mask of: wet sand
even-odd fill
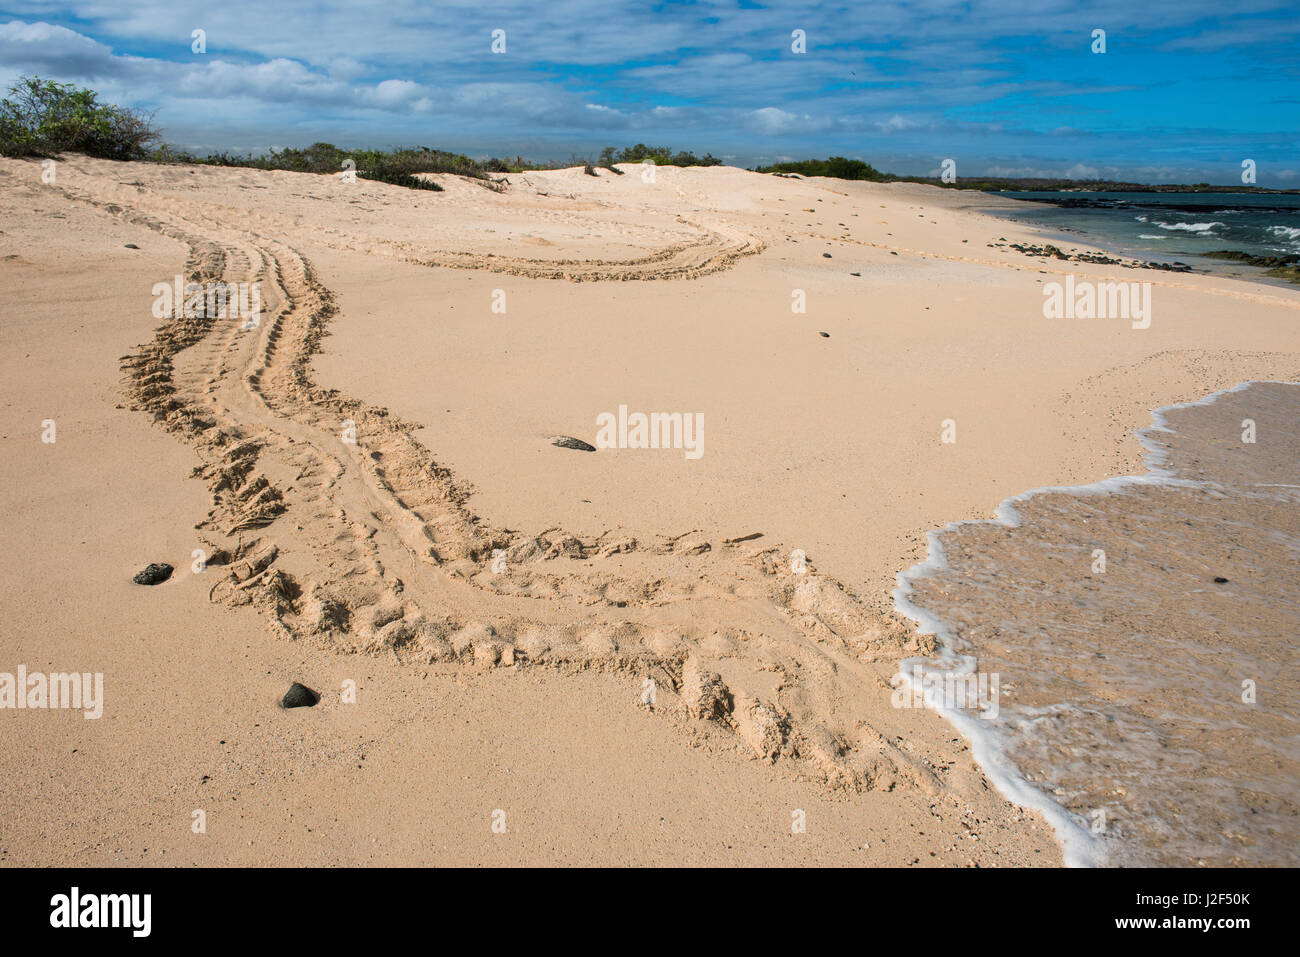
[[[1153,474],[1074,490],[1051,490],[1005,503],[1002,522],[974,522],[938,534],[937,562],[912,574],[902,598],[944,632],[949,648],[980,672],[1000,676],[999,713],[962,721],[1010,777],[1023,779],[1061,805],[1077,827],[1074,851],[1080,859],[1127,865],[1295,866],[1299,834],[1295,783],[1300,773],[1300,712],[1294,692],[1300,669],[1294,637],[1300,624],[1300,485],[1299,384],[1253,383],[1194,404],[1163,410],[1144,435]]]

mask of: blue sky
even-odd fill
[[[640,142],[713,153],[738,166],[838,153],[899,173],[934,173],[944,158],[956,159],[958,175],[1060,175],[1238,183],[1242,159],[1256,160],[1260,185],[1300,188],[1300,1],[1151,0],[912,2],[809,3],[745,0],[642,2],[571,0],[399,0],[370,4],[276,0],[256,3],[123,0],[59,4],[0,0],[0,84],[31,73],[95,87],[110,101],[156,110],[169,142],[197,150],[253,151],[325,140],[344,146],[426,145],[469,153],[557,158]],[[206,54],[191,52],[194,29],[206,31]],[[1091,52],[1094,29],[1106,30],[1106,53]],[[493,30],[505,31],[505,53],[491,52]],[[794,30],[806,35],[806,53],[792,51]]]

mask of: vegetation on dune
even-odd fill
[[[33,156],[48,157],[64,152],[78,152],[97,157],[118,160],[146,159],[151,144],[159,140],[161,133],[153,124],[153,116],[140,111],[99,103],[97,92],[30,76],[22,78],[10,88],[8,97],[0,101],[0,155],[15,157]]]
[[[241,156],[222,153],[201,157],[167,148],[149,158],[161,161],[326,174],[337,174],[353,168],[358,177],[421,189],[441,190],[437,183],[417,178],[416,173],[450,173],[486,180],[490,178],[484,166],[466,156],[424,147],[401,147],[386,151],[367,149],[347,150],[328,143],[318,142],[308,147],[273,150],[263,156]]]
[[[640,144],[617,151],[612,147],[605,148],[598,161],[573,155],[566,161],[535,162],[518,155],[512,159],[495,157],[479,162],[467,156],[426,147],[398,148],[388,151],[368,149],[345,150],[328,143],[316,143],[304,149],[287,148],[260,156],[234,156],[223,153],[200,157],[165,147],[149,157],[158,161],[195,163],[320,173],[338,173],[346,160],[354,161],[357,176],[417,188],[440,190],[437,184],[415,177],[419,173],[448,173],[496,183],[493,174],[510,174],[581,167],[586,175],[599,176],[598,167],[623,175],[613,164],[652,161],[657,165],[720,165],[721,161],[709,154],[701,158],[683,150],[675,153],[664,147],[653,148]]]
[[[674,153],[669,147],[652,147],[645,144],[636,144],[615,154],[613,147],[606,147],[601,156],[602,165],[611,166],[615,163],[644,163],[647,159],[660,166],[676,166],[680,167],[699,166],[715,166],[722,165],[721,161],[707,152],[702,158],[684,150]]]
[[[423,179],[413,174],[395,170],[381,169],[358,170],[357,175],[363,178],[409,188],[433,191],[442,191],[443,187],[431,180]]]
[[[862,161],[835,156],[824,160],[809,160],[780,163],[765,167],[757,167],[755,171],[762,173],[791,173],[807,176],[815,176],[878,182],[892,181],[898,178],[890,174],[881,173],[869,164]]]
[[[600,153],[599,163],[601,167],[609,170],[617,175],[624,175],[624,171],[618,169],[615,165],[615,149],[612,147],[607,147]]]
[[[573,168],[581,166],[590,175],[600,175],[595,169],[605,169],[617,175],[623,175],[624,171],[615,168],[617,163],[643,163],[648,160],[659,166],[720,166],[722,161],[708,153],[701,157],[686,151],[674,151],[668,147],[652,147],[645,144],[638,144],[618,150],[613,147],[605,147],[596,160],[574,154],[566,161],[535,162],[518,155],[512,159],[492,157],[482,165],[488,171],[498,173],[518,173]]]
[[[324,174],[335,174],[354,169],[358,177],[419,189],[441,190],[440,186],[431,181],[420,179],[417,173],[451,173],[485,180],[489,178],[484,168],[469,157],[424,147],[401,147],[388,151],[368,149],[347,150],[328,143],[319,142],[303,149],[291,148],[270,151],[267,155],[242,157],[225,154],[213,154],[206,157],[195,157],[188,154],[154,157],[162,161],[182,162]]]

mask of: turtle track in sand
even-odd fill
[[[901,656],[932,651],[901,618],[873,610],[832,578],[790,568],[783,549],[753,545],[753,536],[712,542],[696,533],[644,534],[618,530],[583,539],[557,528],[525,533],[494,528],[471,511],[468,490],[412,436],[416,426],[311,381],[310,364],[337,306],[305,257],[289,243],[253,230],[222,227],[202,202],[123,206],[81,185],[61,191],[106,213],[180,241],[188,247],[187,282],[261,284],[264,315],[254,329],[228,317],[165,317],[151,340],[120,360],[129,402],[195,450],[213,507],[198,525],[208,549],[213,601],[255,605],[279,634],[345,652],[391,655],[411,666],[600,668],[656,680],[658,711],[727,729],[758,757],[846,790],[916,788],[929,795],[983,786],[977,771],[944,775],[961,749],[937,757],[916,752],[905,738],[905,716],[890,709],[886,678]],[[666,251],[628,263],[583,262],[581,279],[610,281],[695,276],[675,252]],[[725,268],[745,245],[736,240],[702,262],[710,269]]]

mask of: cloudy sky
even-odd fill
[[[783,0],[632,2],[628,0],[381,0],[373,3],[117,0],[55,3],[0,0],[0,84],[31,73],[94,87],[109,101],[155,110],[169,142],[196,150],[254,151],[326,140],[347,147],[425,145],[469,153],[556,158],[639,142],[713,153],[738,166],[839,153],[897,173],[935,173],[944,157],[956,159],[958,175],[1065,175],[1238,183],[1243,158],[1256,160],[1260,185],[1300,187],[1300,6],[1297,0],[1070,0],[790,2]],[[1104,54],[1091,51],[1096,29],[1106,30]],[[193,52],[193,31],[204,30],[207,52]],[[492,52],[494,31],[504,31],[504,52]],[[793,31],[803,31],[806,52],[795,52]]]

